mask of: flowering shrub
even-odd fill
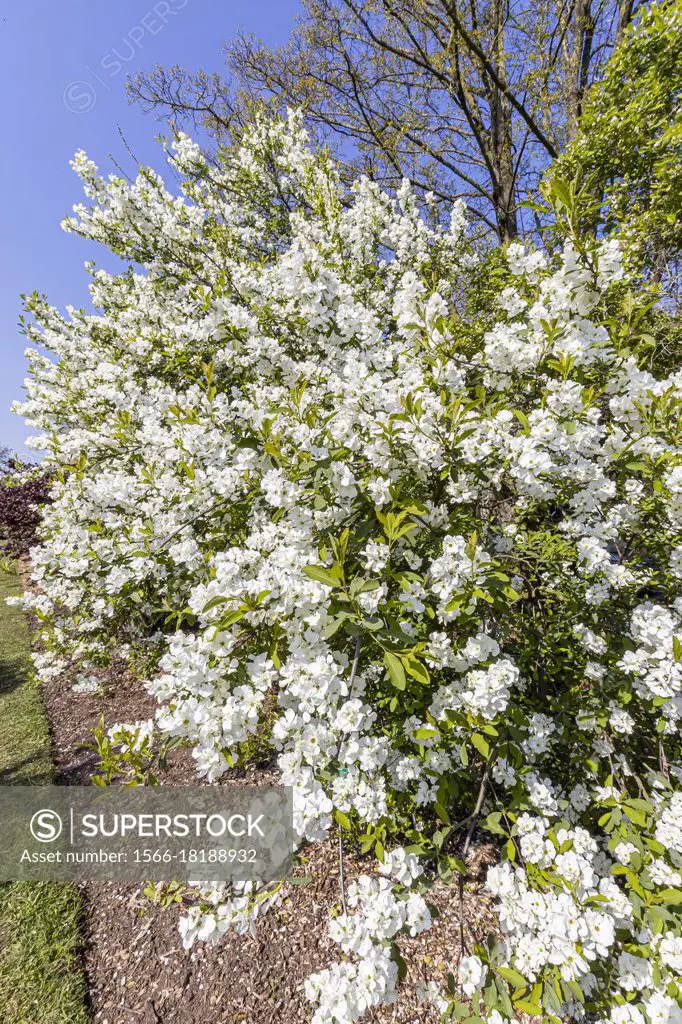
[[[82,152],[74,160],[89,199],[65,225],[143,268],[115,276],[91,270],[96,315],[62,315],[34,296],[35,340],[55,353],[55,362],[34,352],[28,402],[19,408],[42,433],[36,441],[59,475],[32,570],[41,592],[25,599],[42,620],[46,648],[36,661],[44,679],[75,659],[86,674],[122,650],[159,703],[156,732],[192,746],[198,774],[214,781],[246,756],[255,736],[275,750],[283,784],[294,786],[300,841],[319,842],[339,831],[379,865],[349,887],[343,912],[329,925],[340,959],[306,983],[316,1022],[356,1021],[368,1007],[397,999],[403,972],[399,937],[429,928],[428,888],[435,876],[461,886],[475,827],[500,838],[501,861],[486,877],[499,917],[499,936],[472,943],[462,924],[463,954],[443,988],[431,977],[419,989],[442,1013],[499,1024],[522,1013],[558,1020],[587,1017],[622,1024],[680,1024],[682,813],[680,718],[682,714],[682,372],[660,372],[645,339],[648,311],[624,281],[617,244],[568,236],[553,261],[516,243],[480,261],[467,245],[461,208],[442,229],[405,186],[392,199],[364,178],[346,193],[328,156],[311,152],[297,115],[282,123],[259,122],[210,168],[189,138],[179,137],[171,160],[183,183],[176,197],[148,170],[134,182],[102,178]],[[182,923],[183,941],[216,940],[229,928],[244,929],[279,898],[279,889],[206,887]]]
[[[22,462],[18,457],[10,455],[8,451],[0,449],[0,545],[11,555],[24,555],[37,539],[37,530],[40,520],[40,507],[49,500],[49,475],[40,467]]]

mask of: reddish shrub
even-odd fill
[[[21,460],[18,456],[14,456],[6,449],[0,449],[0,544],[8,554],[15,556],[26,553],[29,547],[37,542],[37,528],[40,521],[40,507],[49,501],[50,475],[38,466]]]

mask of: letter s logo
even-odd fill
[[[87,113],[94,105],[96,101],[96,93],[94,88],[89,82],[83,81],[74,81],[65,88],[63,95],[63,101],[68,110],[75,113]]]
[[[30,829],[31,833],[36,840],[40,842],[51,842],[58,838],[62,831],[62,821],[59,815],[54,811],[50,809],[42,809],[35,813],[31,819],[30,824]]]

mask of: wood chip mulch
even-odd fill
[[[314,1011],[303,995],[304,978],[341,958],[341,950],[326,935],[330,908],[339,904],[339,863],[335,840],[308,848],[305,872],[313,881],[303,885],[286,884],[284,901],[259,920],[255,937],[228,932],[217,946],[196,943],[192,950],[183,951],[177,927],[180,908],[155,905],[143,893],[144,885],[83,884],[85,949],[84,958],[93,1021],[99,1024],[308,1024]],[[122,668],[112,668],[105,678],[103,694],[74,693],[67,677],[42,688],[51,728],[58,783],[65,785],[87,784],[96,767],[97,754],[87,749],[102,713],[107,724],[152,718],[156,703]],[[370,1012],[362,1019],[372,1024],[425,1024],[439,1020],[435,1009],[416,1000],[415,987],[417,980],[444,980],[459,958],[459,907],[457,889],[439,883],[427,899],[440,913],[433,927],[424,936],[399,941],[409,972],[401,987],[400,1004]],[[464,910],[469,938],[483,939],[493,926],[493,917],[479,881],[466,887]],[[174,749],[159,780],[168,785],[199,785],[189,750]],[[275,778],[271,770],[228,773],[222,784],[271,783]],[[345,857],[346,884],[363,871],[371,870],[372,862]],[[490,848],[479,846],[473,853],[481,867],[492,861]]]

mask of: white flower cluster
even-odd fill
[[[613,863],[594,838],[583,827],[551,829],[547,820],[526,814],[519,816],[515,831],[525,869],[506,862],[488,870],[486,886],[496,898],[504,940],[505,963],[533,982],[548,969],[556,969],[567,986],[566,1012],[578,1020],[585,1017],[584,1003],[594,997],[604,973],[613,989],[614,1006],[608,1019],[614,1024],[624,1021],[677,1021],[682,1019],[682,1009],[664,993],[669,983],[678,984],[682,973],[682,936],[659,930],[656,935],[640,927],[632,904],[615,880],[611,870]],[[612,854],[625,869],[633,864],[633,856],[647,860],[648,886],[680,887],[680,875],[662,859],[645,855],[641,844],[613,841]],[[680,813],[678,793],[664,806],[656,828],[656,838],[679,841],[680,831],[670,832],[673,815]],[[561,884],[553,891],[543,891],[533,884],[535,867],[556,876]],[[619,994],[632,993],[644,998],[640,1008],[629,1003],[626,1009]],[[577,984],[582,994],[578,1000],[571,985]],[[682,863],[672,844],[672,856]],[[659,980],[654,983],[654,969]]]
[[[564,981],[586,981],[589,993],[591,964],[599,957],[606,957],[616,938],[615,925],[630,914],[630,907],[615,883],[607,877],[600,877],[597,843],[583,829],[563,830],[550,840],[546,820],[525,815],[519,820],[520,850],[526,862],[553,870],[566,884],[566,891],[546,894],[529,887],[525,871],[508,863],[489,869],[486,886],[497,897],[501,926],[506,939],[510,965],[533,981],[547,965],[556,964]],[[590,899],[598,895],[606,898],[601,904]]]
[[[116,723],[108,729],[108,737],[112,744],[117,745],[123,754],[129,751],[138,752],[150,744],[154,731],[154,719],[150,719],[131,723]]]
[[[183,947],[189,950],[197,940],[217,944],[229,929],[241,935],[247,932],[255,936],[257,919],[282,901],[281,884],[276,885],[268,889],[258,883],[249,881],[244,882],[236,881],[229,886],[225,883],[194,883],[194,890],[201,902],[190,906],[186,915],[179,920],[179,928]]]
[[[630,632],[635,645],[633,649],[626,651],[619,664],[623,672],[633,677],[635,692],[645,700],[655,702],[664,718],[664,732],[675,732],[679,729],[677,724],[682,715],[682,665],[674,647],[674,637],[682,635],[682,599],[677,599],[671,608],[664,608],[651,602],[636,606],[632,614]],[[627,731],[621,726],[617,731]]]
[[[401,932],[414,936],[431,927],[431,916],[423,897],[413,892],[403,897],[396,895],[394,882],[409,885],[422,873],[414,855],[407,854],[401,847],[389,853],[380,868],[381,873],[392,877],[361,876],[349,886],[347,904],[355,913],[344,913],[331,920],[329,935],[345,952],[358,958],[357,963],[342,962],[310,976],[305,983],[306,998],[319,1005],[313,1016],[314,1024],[336,1021],[340,1024],[351,1024],[362,1016],[370,1007],[393,1002],[397,995],[398,967],[392,956],[391,940]]]
[[[463,708],[484,719],[493,720],[506,709],[512,688],[518,682],[519,672],[510,660],[502,658],[496,661],[485,670],[478,669],[467,673],[465,677],[439,689],[436,693],[429,710],[435,718],[442,718],[446,709]]]

